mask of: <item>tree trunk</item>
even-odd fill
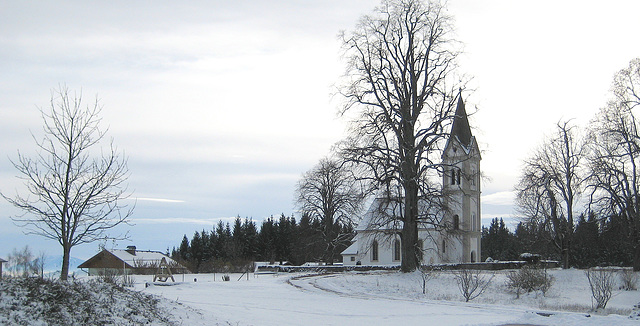
[[[418,266],[416,255],[416,248],[415,244],[417,240],[417,224],[409,222],[410,223],[405,222],[402,231],[402,249],[401,272],[411,272],[415,270]]]
[[[568,269],[569,267],[569,249],[567,244],[565,244],[562,249],[562,268],[564,269]]]
[[[66,281],[68,278],[69,268],[70,252],[71,248],[69,245],[65,244],[64,246],[63,244],[63,257],[62,268],[60,278],[62,281]]]
[[[404,219],[402,231],[401,246],[402,250],[401,271],[404,272],[413,272],[418,266],[418,261],[416,253],[416,245],[418,238],[417,220],[418,212],[418,206],[417,185],[413,182],[408,182],[406,189],[405,196]]]
[[[633,262],[633,270],[636,272],[640,271],[640,241],[636,240],[635,243],[635,250]]]

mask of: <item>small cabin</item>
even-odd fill
[[[167,265],[171,270],[175,274],[191,273],[187,268],[159,251],[137,250],[136,246],[128,246],[127,249],[105,249],[78,266],[81,269],[87,272],[89,276],[101,275],[106,273],[115,274],[128,274],[151,275],[155,274],[161,264],[163,257]]]

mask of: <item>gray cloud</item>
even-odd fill
[[[0,190],[12,192],[21,186],[7,157],[15,157],[16,151],[33,152],[34,145],[29,132],[39,133],[41,121],[36,106],[47,106],[51,89],[64,82],[72,89],[82,89],[86,101],[97,95],[104,106],[103,121],[116,145],[129,156],[130,186],[133,197],[177,200],[182,202],[138,200],[133,219],[140,222],[129,230],[134,236],[132,242],[144,249],[164,249],[207,223],[238,215],[259,220],[272,215],[293,213],[293,189],[300,174],[314,165],[342,135],[344,123],[334,118],[338,101],[329,97],[344,68],[336,35],[342,29],[351,30],[360,16],[370,12],[378,0],[337,1],[192,1],[179,3],[168,1],[100,1],[3,1],[0,12],[0,154]],[[589,117],[603,103],[612,74],[640,52],[640,44],[633,41],[640,24],[635,16],[637,3],[615,1],[602,4],[544,1],[533,4],[508,1],[479,2],[470,0],[451,0],[450,11],[455,16],[458,38],[466,44],[467,53],[461,59],[461,68],[475,78],[471,86],[478,90],[468,98],[481,109],[473,119],[484,150],[482,170],[493,179],[483,184],[486,203],[485,214],[508,216],[514,209],[498,194],[511,191],[519,172],[520,162],[542,136],[542,131],[562,117]],[[17,212],[3,202],[0,207],[0,247],[7,251],[38,240],[22,235],[7,217]],[[95,251],[95,244],[79,248],[80,256]]]

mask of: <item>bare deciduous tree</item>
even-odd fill
[[[357,177],[341,163],[334,159],[323,158],[315,167],[304,174],[298,184],[296,191],[296,202],[304,214],[321,220],[323,241],[325,246],[323,261],[331,264],[337,248],[351,240],[352,235],[343,233],[343,226],[353,226],[367,193],[366,185],[359,181]]]
[[[12,218],[15,223],[25,228],[28,234],[34,234],[58,241],[63,249],[63,257],[61,279],[66,280],[68,276],[70,252],[72,247],[81,244],[109,238],[105,231],[125,222],[133,211],[120,202],[127,197],[125,182],[129,176],[125,158],[118,153],[112,142],[105,151],[95,149],[103,139],[105,134],[99,127],[101,107],[97,101],[83,108],[82,95],[71,94],[66,87],[62,86],[53,92],[49,108],[41,110],[44,126],[44,138],[36,141],[38,149],[38,155],[34,159],[18,153],[18,160],[12,162],[19,173],[19,178],[24,180],[28,194],[9,197],[2,193],[3,197],[16,207],[22,210],[23,214]]]
[[[421,281],[422,294],[426,294],[427,290],[427,284],[429,281],[437,276],[438,271],[436,270],[431,266],[420,266],[418,270],[420,274],[422,283]]]
[[[541,226],[550,233],[550,239],[559,252],[562,259],[563,268],[569,268],[569,262],[571,243],[574,227],[574,211],[584,187],[584,179],[582,169],[582,162],[586,155],[582,141],[577,134],[576,127],[567,122],[561,122],[557,124],[556,132],[542,144],[532,157],[525,161],[521,179],[516,187],[517,197],[517,203],[521,211],[528,220]]]
[[[456,67],[457,43],[451,39],[451,19],[446,13],[444,6],[435,1],[423,2],[419,0],[384,0],[372,15],[363,17],[353,32],[342,34],[343,46],[348,63],[347,72],[341,94],[347,99],[342,113],[355,112],[357,117],[352,123],[351,136],[340,145],[340,151],[346,160],[367,167],[373,180],[381,186],[399,187],[399,193],[394,193],[395,198],[402,198],[402,215],[399,219],[401,224],[402,254],[401,269],[406,272],[414,270],[419,266],[417,248],[418,244],[419,198],[430,192],[432,183],[424,182],[440,165],[440,152],[447,127],[453,119],[455,107],[455,96],[460,85],[454,85],[453,71]]]
[[[592,207],[601,216],[620,216],[625,223],[635,250],[633,263],[634,271],[640,271],[640,138],[639,125],[634,112],[640,104],[640,59],[635,59],[630,62],[629,67],[620,71],[615,75],[612,90],[613,97],[592,122],[589,141],[590,147],[589,184]]]
[[[34,262],[34,256],[30,249],[28,245],[21,249],[14,248],[12,252],[8,257],[8,271],[14,276],[22,277],[26,277],[37,271]]]

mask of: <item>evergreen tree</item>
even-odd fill
[[[602,226],[602,231],[600,235],[600,248],[602,248],[601,260],[598,264],[605,266],[633,266],[634,252],[633,242],[630,235],[628,223],[627,221],[619,216],[614,215],[604,222]]]
[[[482,255],[481,257],[483,261],[490,257],[495,260],[507,261],[510,260],[517,260],[519,253],[519,249],[514,235],[506,226],[502,218],[494,218],[488,228],[484,227],[482,229]]]
[[[185,261],[183,262],[189,261],[191,257],[189,240],[188,240],[186,233],[183,237],[182,241],[179,248],[179,254],[180,260]]]
[[[276,252],[276,259],[280,261],[287,261],[291,256],[292,250],[292,244],[293,234],[295,226],[295,219],[291,219],[287,217],[282,213],[281,216],[276,226],[277,229],[276,244],[275,248]]]
[[[224,224],[221,220],[216,227],[216,237],[215,250],[218,255],[218,259],[227,260],[231,258],[231,233],[229,223]]]
[[[263,260],[271,262],[275,262],[276,256],[275,244],[276,232],[274,225],[273,216],[263,221],[258,238],[259,238],[259,249],[261,260]]]
[[[580,215],[574,234],[574,241],[575,247],[572,253],[571,265],[580,268],[587,268],[597,266],[601,259],[602,251],[600,247],[599,230],[598,223],[592,213],[587,221],[583,215]]]
[[[196,231],[191,241],[191,246],[190,250],[191,254],[191,260],[193,264],[193,272],[197,273],[200,271],[200,267],[203,261],[203,254],[204,248],[201,237],[199,232]]]
[[[551,259],[558,260],[559,258],[558,252],[553,248],[551,243],[547,237],[550,233],[544,224],[535,223],[530,221],[525,223],[521,222],[517,225],[515,233],[516,243],[516,247],[520,249],[520,253],[529,253],[538,254],[547,259]]]
[[[253,221],[249,219],[245,219],[242,228],[244,236],[244,241],[243,245],[242,256],[244,259],[253,260],[256,258],[258,249],[258,233],[256,225]]]
[[[241,220],[239,216],[237,216],[234,222],[232,233],[231,256],[233,259],[237,259],[242,258],[242,253],[244,250],[244,246],[245,242],[243,229]]]

